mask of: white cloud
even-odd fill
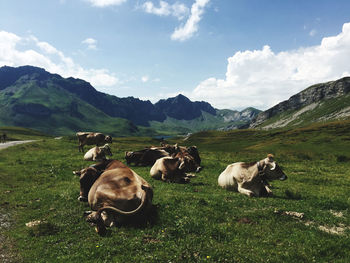
[[[91,5],[97,7],[105,7],[109,6],[120,5],[127,1],[128,0],[85,0],[89,2],[90,2]]]
[[[97,40],[96,40],[92,38],[88,38],[84,40],[83,39],[82,43],[87,45],[88,50],[89,49],[96,50],[97,48]]]
[[[183,4],[177,2],[172,5],[164,1],[159,1],[159,7],[157,7],[152,3],[154,2],[147,1],[142,5],[142,9],[147,13],[154,14],[160,16],[167,16],[171,15],[176,17],[180,20],[181,20],[186,16],[188,15],[189,11],[188,7]]]
[[[314,29],[310,31],[309,34],[311,37],[315,36],[317,33],[318,32]]]
[[[4,65],[16,67],[17,66],[30,65],[44,68],[45,69],[50,72],[59,74],[65,77],[71,77],[80,78],[90,82],[93,86],[97,87],[101,90],[118,84],[121,82],[117,78],[106,69],[86,69],[74,62],[72,58],[68,57],[51,45],[49,43],[40,41],[34,36],[24,38],[12,33],[4,31],[0,31],[0,66],[4,66]]]
[[[231,108],[240,109],[251,106],[261,109],[266,109],[288,98],[298,92],[313,84],[333,80],[349,75],[350,69],[349,56],[350,58],[350,23],[345,23],[342,28],[342,32],[335,36],[323,38],[321,43],[315,46],[277,53],[273,52],[269,46],[265,46],[260,50],[249,50],[236,52],[233,56],[228,58],[228,63],[225,79],[218,79],[214,77],[209,78],[203,81],[190,93],[185,94],[194,100],[204,100],[209,102],[218,108]]]
[[[180,27],[176,28],[171,37],[172,40],[184,41],[187,40],[192,37],[194,33],[198,32],[198,24],[202,18],[204,11],[205,6],[209,3],[210,0],[196,0],[196,2],[192,5],[191,10],[191,14],[185,24]]]
[[[141,79],[142,82],[145,83],[149,81],[149,76],[143,76]]]

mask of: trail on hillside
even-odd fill
[[[36,140],[25,140],[21,141],[11,141],[3,143],[0,143],[0,150],[13,146],[20,144],[27,143],[35,141]]]

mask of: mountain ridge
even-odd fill
[[[208,128],[215,129],[237,124],[241,125],[242,121],[235,119],[230,115],[237,114],[236,111],[226,110],[227,119],[223,119],[219,114],[220,110],[213,108],[208,102],[198,101],[193,102],[180,93],[176,97],[160,100],[153,105],[149,100],[145,101],[132,97],[121,98],[98,91],[89,83],[83,80],[70,77],[64,78],[57,74],[51,74],[44,69],[31,66],[24,66],[15,68],[6,66],[0,68],[0,104],[2,108],[0,112],[0,124],[9,125],[22,124],[29,128],[37,128],[42,131],[47,132],[57,131],[55,128],[44,127],[46,121],[53,126],[65,125],[71,126],[64,130],[71,131],[84,128],[83,122],[88,120],[92,123],[98,123],[106,129],[108,125],[107,120],[113,123],[123,122],[125,130],[133,131],[132,134],[137,134],[139,130],[136,125],[140,126],[142,130],[151,132],[153,123],[157,123],[157,128],[162,132],[172,132],[177,123],[188,121],[191,127],[185,130],[190,132],[197,131],[201,128]],[[209,118],[214,125],[206,125],[205,121],[209,121],[203,114],[213,116]],[[174,119],[169,127],[164,123],[169,118]],[[29,127],[31,121],[39,127]],[[194,119],[198,127],[190,124]],[[49,118],[53,116],[56,118],[55,123]],[[5,116],[11,114],[12,121]],[[89,107],[93,113],[89,116]],[[245,119],[244,123],[250,120]]]
[[[336,112],[349,112],[349,114],[343,114],[343,117],[350,116],[350,108],[346,110],[350,105],[350,77],[344,77],[334,81],[330,81],[323,83],[315,84],[292,96],[287,100],[281,102],[265,111],[261,112],[254,118],[249,126],[251,128],[256,128],[258,127],[267,129],[285,127],[289,125],[303,125],[307,123],[337,119]],[[310,119],[314,116],[314,120]]]

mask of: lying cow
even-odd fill
[[[191,158],[171,157],[164,157],[157,160],[150,170],[150,174],[153,179],[165,181],[166,182],[185,183],[189,182],[190,178],[195,176],[192,174],[188,174],[188,172],[193,171],[193,164]]]
[[[105,146],[98,147],[100,146],[95,146],[85,153],[84,158],[84,160],[89,161],[101,161],[106,160],[106,155],[111,156],[112,156],[112,153],[109,145],[107,144],[103,145]]]
[[[274,160],[272,154],[268,154],[266,158],[257,162],[249,163],[239,162],[228,165],[226,169],[221,173],[218,179],[218,184],[223,188],[235,190],[243,194],[247,195],[251,197],[256,196],[256,197],[270,195],[272,194],[267,181],[272,180],[280,179],[281,180],[286,180],[287,176],[283,172],[276,162]]]
[[[179,152],[173,157],[178,158],[184,161],[186,165],[186,172],[198,172],[202,169],[199,165],[195,159],[189,152],[185,151],[183,152]]]
[[[85,150],[83,149],[85,145],[93,145],[100,146],[106,143],[112,143],[112,137],[108,135],[105,135],[101,133],[85,132],[77,132],[76,135],[78,139],[79,146],[78,147],[80,153],[80,151],[82,152]]]
[[[87,221],[96,224],[96,230],[100,235],[104,235],[106,231],[106,226],[111,226],[123,222],[131,217],[135,217],[140,216],[148,211],[152,206],[153,191],[151,186],[141,177],[132,170],[119,161],[115,160],[109,160],[102,163],[72,173],[80,176],[80,195],[79,200],[83,202],[87,200],[93,212],[86,212],[87,216]]]
[[[170,156],[175,156],[179,153],[187,153],[191,155],[197,163],[199,167],[201,163],[201,158],[200,158],[198,150],[196,146],[185,147],[183,146],[178,146],[178,144],[173,145],[165,144],[162,143],[160,147],[158,147],[152,146],[151,149],[156,149],[163,150],[169,153]]]
[[[137,167],[138,165],[143,166],[150,166],[154,164],[158,159],[164,157],[169,156],[169,153],[163,150],[151,148],[148,148],[143,150],[131,152],[125,152],[125,158],[127,162],[128,165],[134,163]]]

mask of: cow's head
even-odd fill
[[[88,194],[91,188],[94,183],[98,178],[100,175],[102,173],[93,167],[87,167],[89,168],[85,168],[79,171],[73,171],[73,175],[74,174],[80,177],[80,195],[78,199],[80,201],[87,201],[88,199]]]
[[[110,146],[107,144],[103,145],[105,146],[100,147],[100,148],[105,154],[106,155],[112,156],[112,154]]]
[[[108,135],[106,135],[105,140],[106,143],[112,143],[112,137]]]
[[[201,168],[197,163],[192,156],[186,153],[178,153],[176,156],[179,160],[180,161],[179,166],[178,168],[182,171],[186,173],[187,172],[199,172]]]
[[[133,161],[132,160],[134,153],[131,151],[126,151],[125,154],[125,158],[127,162],[127,164],[129,164]]]
[[[264,174],[265,179],[270,180],[275,180],[279,179],[282,180],[286,180],[287,178],[287,177],[282,170],[278,164],[274,161],[274,157],[272,154],[268,154],[266,158],[265,157],[264,162],[266,166],[264,172],[265,176]]]
[[[201,161],[198,150],[196,146],[189,146],[191,147],[187,147],[186,150],[194,159],[197,163],[199,166],[201,163]]]

